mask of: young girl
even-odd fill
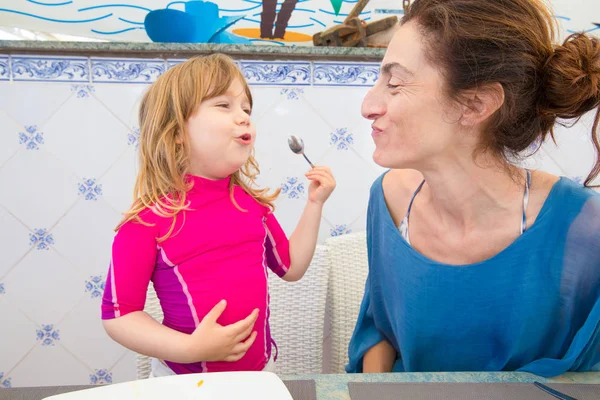
[[[256,134],[251,120],[252,97],[244,77],[231,59],[222,54],[191,59],[168,70],[149,89],[140,105],[140,168],[134,191],[135,201],[117,229],[102,304],[103,325],[111,338],[133,351],[153,357],[153,375],[227,371],[261,371],[272,361],[272,340],[269,327],[269,302],[267,267],[287,281],[297,281],[306,272],[315,249],[323,205],[335,187],[335,180],[327,167],[315,167],[305,175],[310,180],[308,200],[298,225],[288,241],[273,213],[273,202],[279,192],[273,194],[252,187],[259,168],[252,155]],[[165,315],[162,325],[143,311],[147,288],[151,279]]]

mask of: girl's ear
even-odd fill
[[[176,135],[175,142],[178,145],[182,145],[184,141],[185,137],[182,131],[177,131]]]

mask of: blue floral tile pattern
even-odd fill
[[[89,82],[88,58],[64,58],[12,56],[11,61],[12,77],[14,81],[43,81],[66,82]]]
[[[16,81],[48,81],[82,83],[73,88],[79,98],[85,98],[95,91],[89,83],[139,83],[148,84],[154,82],[165,70],[185,61],[185,59],[170,59],[98,58],[23,56],[0,56],[0,81],[12,79]],[[379,64],[360,62],[322,62],[294,61],[236,61],[250,85],[293,86],[359,86],[373,86],[379,75]],[[284,92],[293,101],[301,90]]]
[[[335,132],[330,132],[330,144],[335,146],[336,150],[348,150],[350,145],[352,145],[354,142],[353,134],[349,132],[347,128],[340,128],[335,130]]]
[[[149,84],[155,81],[165,70],[165,61],[159,60],[113,59],[103,59],[91,58],[91,69],[92,81],[95,83],[140,83]]]
[[[314,63],[314,86],[373,86],[379,77],[379,64],[361,63]]]
[[[76,93],[77,98],[87,98],[91,95],[90,94],[95,92],[95,89],[93,85],[72,85],[71,90],[71,91]]]
[[[11,378],[5,377],[3,372],[0,372],[0,388],[10,388],[12,387],[11,382]]]
[[[42,346],[54,346],[56,342],[60,340],[59,330],[55,329],[53,324],[46,325],[41,325],[41,329],[37,329],[36,332],[37,341],[41,343]]]
[[[40,150],[40,145],[44,144],[43,133],[38,131],[37,126],[34,125],[30,126],[25,126],[25,132],[18,132],[19,139],[19,143],[24,145],[27,150]]]
[[[136,127],[134,127],[128,134],[128,145],[134,146],[136,150],[139,148],[140,133],[140,129]]]
[[[305,191],[305,187],[304,183],[300,181],[298,177],[288,177],[281,187],[281,192],[289,198],[292,199],[298,199]]]
[[[275,85],[279,86],[284,85],[307,86],[310,85],[311,65],[309,62],[257,62],[247,61],[241,63],[242,71],[249,84],[254,85]]]
[[[110,384],[113,382],[112,377],[112,373],[107,371],[106,369],[96,369],[94,373],[90,375],[90,384],[93,385],[101,385]]]
[[[105,288],[105,279],[101,276],[91,276],[90,279],[85,281],[85,292],[90,294],[90,298],[98,298],[102,296]]]
[[[56,242],[54,242],[53,234],[47,233],[46,229],[35,229],[34,232],[29,234],[29,245],[34,246],[38,250],[48,250],[50,245],[52,245]]]
[[[289,100],[297,100],[301,97],[298,95],[304,93],[304,90],[300,88],[283,88],[285,89],[281,89],[280,93],[281,95],[286,97],[288,101]]]
[[[78,185],[78,195],[83,196],[85,200],[90,200],[97,201],[98,197],[102,195],[102,185],[96,183],[96,178],[84,178]]]
[[[348,228],[346,224],[341,224],[343,225],[335,225],[335,227],[331,229],[330,230],[330,234],[332,237],[339,236],[352,233],[352,229]]]

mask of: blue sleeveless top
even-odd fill
[[[534,223],[508,247],[488,260],[468,265],[456,266],[436,262],[420,254],[407,243],[395,225],[385,202],[382,185],[383,175],[372,185],[367,218],[367,240],[369,259],[369,273],[357,323],[349,345],[349,363],[345,369],[349,372],[361,372],[364,353],[385,338],[396,350],[399,356],[392,369],[396,372],[455,371],[525,371],[548,377],[559,375],[568,371],[588,371],[600,365],[600,195],[565,178],[555,183]]]

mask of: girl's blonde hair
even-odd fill
[[[139,170],[134,189],[134,202],[115,230],[132,219],[145,225],[149,225],[140,218],[139,213],[146,208],[151,208],[157,215],[174,218],[169,231],[157,241],[163,241],[171,235],[179,212],[188,209],[186,194],[191,188],[191,183],[185,179],[188,169],[190,152],[184,126],[186,122],[196,111],[202,101],[224,94],[234,80],[238,79],[242,84],[247,97],[252,107],[252,96],[244,76],[231,58],[222,54],[214,54],[207,56],[194,57],[169,69],[152,84],[142,99],[139,111],[140,134],[139,143]],[[255,178],[260,172],[255,157],[251,155],[241,169],[232,174],[229,188],[232,202],[240,209],[233,196],[234,187],[239,186],[261,204],[274,211],[273,203],[279,194],[279,189],[269,195],[269,189],[255,189]]]

